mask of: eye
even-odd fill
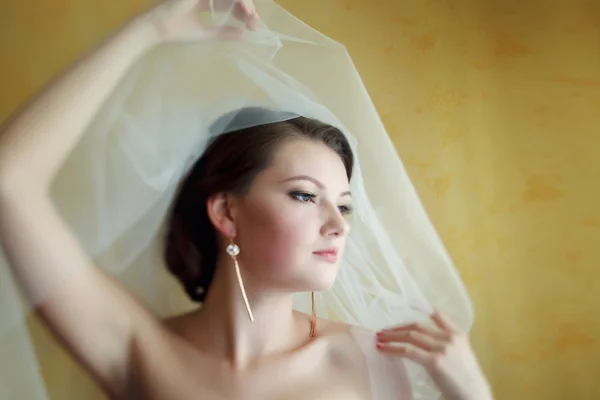
[[[304,203],[313,202],[316,196],[314,194],[306,192],[293,192],[289,195],[293,198]]]
[[[353,213],[353,209],[351,206],[343,205],[342,206],[338,206],[338,208],[341,214],[345,216]]]

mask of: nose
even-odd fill
[[[342,236],[348,233],[349,228],[348,223],[335,205],[331,205],[327,207],[325,219],[321,229],[321,236]]]

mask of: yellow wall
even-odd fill
[[[435,0],[281,0],[281,4],[308,23],[347,46],[429,212],[463,276],[476,306],[477,320],[473,335],[474,345],[499,399],[600,399],[600,322],[600,294],[592,294],[600,279],[600,27],[600,1]],[[109,32],[141,5],[143,1],[59,0],[32,3],[20,0],[0,1],[0,120],[85,49]],[[54,399],[78,378],[61,376],[61,368],[54,367],[46,373],[53,381]]]

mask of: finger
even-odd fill
[[[242,39],[244,35],[244,31],[236,27],[228,26],[217,28],[207,28],[204,34],[206,38],[210,39],[231,40],[238,40]]]
[[[446,332],[450,332],[457,333],[459,332],[459,328],[454,322],[437,310],[432,314],[431,318],[436,325],[441,329]]]
[[[233,12],[236,13],[240,13],[240,15],[247,15],[251,14],[254,8],[252,4],[248,4],[241,0],[196,0],[201,11],[221,12],[229,13]]]
[[[253,14],[254,8],[254,7],[250,2],[243,0],[236,0],[236,7],[240,7],[239,8],[244,14],[249,15]]]
[[[384,344],[382,343],[377,345],[377,348],[384,353],[396,355],[407,358],[416,362],[424,366],[430,365],[435,359],[435,354],[419,348],[408,345],[404,345]]]
[[[416,323],[410,323],[412,324],[401,325],[397,325],[384,328],[380,331],[384,332],[389,331],[394,331],[404,329],[414,329],[419,325]]]
[[[260,19],[259,15],[257,10],[255,10],[252,16],[246,21],[246,25],[248,29],[252,30],[256,30],[258,28]]]
[[[259,18],[258,11],[251,5],[242,0],[238,0],[235,5],[233,14],[235,18],[245,23],[247,28],[253,30],[257,29],[258,25]]]
[[[425,325],[417,323],[413,323],[408,325],[403,325],[384,329],[380,332],[386,333],[391,332],[398,332],[415,331],[420,332],[437,337],[441,335],[445,337],[448,333],[438,331],[432,327],[429,327]]]
[[[444,350],[448,342],[447,338],[438,338],[415,331],[411,331],[407,332],[395,332],[378,335],[377,339],[378,343],[386,344],[391,343],[401,344],[408,343],[427,351],[439,352]]]

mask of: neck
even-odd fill
[[[237,280],[234,268],[230,260],[225,259],[217,268],[202,309],[199,315],[203,340],[207,347],[219,356],[227,358],[235,368],[243,369],[258,359],[282,354],[307,342],[310,328],[305,320],[298,318],[292,307],[292,294],[278,292],[270,293],[257,289],[250,279],[245,279],[244,283],[254,320],[250,320]]]

